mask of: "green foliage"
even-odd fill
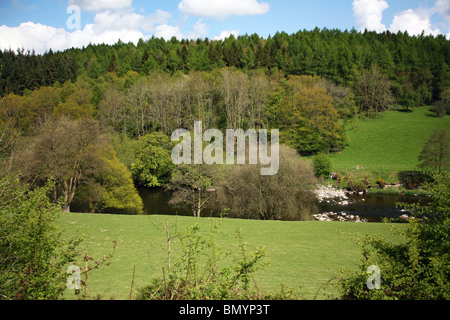
[[[111,145],[116,152],[119,159],[121,163],[123,163],[126,167],[130,169],[131,165],[134,161],[136,155],[136,151],[139,146],[139,140],[132,139],[126,135],[121,134],[117,133],[113,133],[111,136]]]
[[[435,176],[435,181],[426,188],[432,194],[433,200],[428,206],[410,205],[399,205],[410,211],[412,215],[405,230],[401,233],[406,241],[400,244],[393,244],[375,236],[361,237],[363,257],[359,272],[341,279],[339,283],[343,299],[410,300],[448,300],[450,296],[450,242],[448,236],[450,232],[450,178],[449,173]],[[367,268],[372,265],[379,266],[381,273],[381,289],[369,290],[366,285],[368,277]]]
[[[21,133],[17,126],[19,120],[15,111],[14,108],[11,108],[11,103],[6,98],[18,97],[14,95],[10,95],[6,96],[1,104],[0,102],[0,159],[5,155],[9,153],[13,150],[15,143]]]
[[[103,189],[100,202],[97,206],[98,211],[111,213],[118,212],[132,214],[143,214],[143,202],[136,189],[133,182],[131,173],[124,164],[120,162],[115,152],[112,148],[105,148],[101,155],[104,162],[103,169],[100,171],[97,179],[100,185]]]
[[[282,142],[289,145],[303,155],[310,155],[322,152],[336,151],[343,148],[345,139],[344,131],[340,122],[340,116],[333,103],[333,99],[324,88],[317,84],[318,79],[311,77],[291,77],[288,82],[283,82],[281,88],[273,94],[268,104],[267,111],[270,127],[280,129],[280,138]]]
[[[139,143],[140,145],[137,150],[135,159],[131,166],[131,170],[135,180],[141,185],[147,187],[161,187],[170,181],[172,170],[174,166],[171,159],[172,143],[169,137],[160,132],[155,132],[141,138]]]
[[[321,153],[320,153],[313,158],[313,164],[315,172],[315,175],[318,177],[328,178],[330,175],[332,171],[332,164],[331,159],[328,155]]]
[[[167,267],[163,268],[163,279],[155,279],[150,285],[140,288],[137,296],[137,300],[227,300],[290,299],[290,292],[284,290],[278,293],[264,293],[257,289],[252,279],[253,274],[264,266],[262,261],[266,254],[264,248],[257,248],[250,253],[238,229],[236,233],[239,247],[238,253],[226,251],[219,246],[217,239],[219,224],[212,224],[209,232],[205,234],[198,225],[190,226],[185,232],[175,235],[180,241],[181,249],[173,261],[169,260]]]
[[[56,184],[54,188],[53,197],[53,201],[56,203],[60,197],[63,198],[64,206],[64,210],[70,210],[70,206],[74,199],[80,184],[88,182],[91,177],[96,175],[99,166],[101,162],[97,151],[102,145],[104,140],[97,122],[92,119],[87,119],[75,121],[65,118],[61,118],[54,121],[49,122],[37,136],[33,138],[33,147],[28,151],[24,152],[18,162],[18,167],[23,173],[23,177],[25,181],[34,182],[38,181],[45,182],[51,179],[55,179]]]
[[[346,171],[343,175],[340,181],[340,188],[346,189],[358,192],[364,192],[368,190],[376,183],[375,181],[374,174],[370,172],[363,169],[353,169],[355,170]]]
[[[446,130],[438,131],[436,130],[430,137],[425,144],[421,153],[419,156],[420,168],[425,169],[430,169],[434,171],[439,173],[450,170],[450,140]]]
[[[264,69],[269,72],[278,70],[287,75],[318,75],[339,84],[354,86],[359,73],[372,65],[377,65],[394,82],[396,102],[409,101],[411,97],[421,105],[439,100],[444,89],[448,89],[450,61],[448,57],[449,41],[443,36],[411,36],[405,33],[381,33],[367,32],[361,33],[351,30],[316,29],[311,31],[303,30],[289,35],[282,31],[265,39],[257,35],[232,36],[224,40],[179,41],[175,39],[167,40],[153,38],[146,41],[141,40],[138,44],[118,42],[113,45],[90,45],[82,49],[74,48],[61,52],[38,55],[32,52],[5,50],[0,52],[0,64],[2,68],[0,76],[0,97],[10,92],[22,95],[27,90],[33,90],[41,86],[51,86],[56,83],[75,82],[78,75],[87,75],[94,80],[108,73],[115,72],[121,77],[130,71],[145,75],[154,70],[161,70],[169,74],[194,70],[201,71],[211,70],[225,66],[248,70]]]
[[[47,195],[52,189],[52,185],[48,184],[44,187],[31,190],[25,186],[21,186],[18,179],[8,177],[0,180],[0,299],[42,300],[52,300],[61,298],[65,288],[66,278],[64,266],[74,260],[77,254],[75,249],[81,240],[76,236],[66,240],[62,237],[56,225],[57,218],[60,213],[60,208],[49,201]]]
[[[448,89],[443,92],[442,91],[441,99],[435,102],[434,106],[432,110],[436,115],[438,117],[443,117],[446,115],[450,115],[450,89]]]
[[[212,197],[211,193],[208,189],[213,186],[212,169],[209,165],[179,165],[174,169],[170,183],[168,186],[169,190],[173,191],[172,197],[168,204],[175,206],[188,206],[191,208],[192,212],[195,217],[201,217],[201,212],[208,204]]]

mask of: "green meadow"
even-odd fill
[[[436,130],[446,129],[450,132],[450,116],[438,118],[430,111],[430,107],[415,108],[411,113],[398,110],[380,113],[377,119],[369,119],[361,118],[353,120],[347,127],[347,138],[348,146],[341,152],[331,156],[335,171],[340,172],[345,172],[359,166],[370,172],[387,174],[404,171],[413,171],[417,169],[418,164],[418,158],[423,146],[432,133]]]
[[[111,252],[113,241],[117,241],[117,247],[109,265],[104,265],[89,273],[88,283],[89,297],[105,299],[130,299],[135,297],[136,289],[150,283],[152,278],[162,278],[162,267],[167,266],[167,241],[165,227],[167,221],[172,235],[196,224],[207,234],[213,222],[220,227],[215,239],[222,249],[237,254],[239,250],[236,230],[239,229],[244,241],[248,246],[249,252],[258,247],[264,247],[266,251],[263,268],[257,271],[254,278],[258,288],[267,292],[280,290],[282,284],[294,290],[296,299],[330,299],[337,293],[337,289],[327,283],[344,273],[355,270],[361,257],[360,250],[354,239],[354,234],[376,234],[393,241],[401,241],[401,237],[388,224],[372,223],[366,224],[310,221],[306,222],[257,221],[251,220],[198,218],[167,216],[137,216],[64,213],[59,220],[59,224],[67,235],[76,234],[85,238],[80,248],[82,256],[86,251],[94,261]],[[173,262],[179,254],[179,244],[176,238],[171,244],[171,253]],[[75,299],[74,291],[67,290],[65,299]],[[85,267],[81,259],[75,263],[81,267]]]

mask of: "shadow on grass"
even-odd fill
[[[402,113],[412,113],[413,111],[413,109],[411,108],[400,108],[398,109],[395,110]]]

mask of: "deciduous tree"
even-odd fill
[[[309,220],[316,209],[315,204],[316,199],[313,191],[315,188],[316,180],[313,169],[305,159],[301,159],[295,150],[286,146],[280,146],[280,168],[278,174],[271,176],[261,176],[259,165],[247,165],[235,166],[219,187],[219,202],[222,208],[229,209],[229,214],[234,217],[263,220]]]
[[[135,181],[142,186],[147,187],[161,187],[170,181],[173,167],[171,156],[172,148],[172,143],[169,137],[160,132],[155,132],[145,136],[140,139],[140,145],[137,149],[135,159],[131,166],[131,170],[134,176]]]
[[[441,131],[435,131],[430,137],[424,146],[422,151],[419,156],[420,168],[425,169],[431,169],[439,173],[446,171],[450,169],[450,142],[446,129]]]
[[[377,66],[372,66],[371,69],[363,71],[356,85],[356,91],[361,102],[361,112],[365,112],[367,117],[377,117],[379,112],[390,108],[393,103],[393,98],[391,88],[391,82],[387,76]]]
[[[169,187],[169,190],[173,191],[173,195],[169,203],[174,206],[187,206],[191,208],[194,217],[201,217],[201,212],[209,203],[213,195],[211,191],[209,191],[212,185],[212,167],[205,165],[180,165],[175,168]]]
[[[104,140],[97,122],[93,120],[87,119],[80,121],[68,120],[63,117],[53,122],[48,123],[38,135],[34,138],[33,145],[30,151],[24,154],[19,164],[20,169],[24,171],[24,176],[27,181],[47,181],[51,179],[55,179],[56,183],[53,189],[53,198],[54,202],[58,202],[62,196],[63,207],[63,211],[69,212],[71,204],[82,181],[93,175],[97,171],[100,161],[97,151],[98,146],[102,144]]]

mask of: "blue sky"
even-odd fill
[[[180,38],[223,38],[233,34],[257,34],[266,37],[280,31],[284,31],[290,34],[302,29],[327,28],[349,29],[383,31],[407,31],[411,34],[419,34],[423,31],[427,34],[437,35],[442,34],[450,38],[450,0],[276,0],[177,0],[155,1],[133,0],[44,0],[40,1],[18,0],[0,0],[0,48],[4,49],[21,47],[43,53],[49,49],[62,50],[73,46],[78,47],[92,43],[104,42],[112,44],[119,40],[137,42],[138,38],[162,37],[168,39],[173,36]],[[67,12],[69,5],[79,9],[79,15],[74,11]],[[80,25],[73,25],[76,21],[80,21]]]

